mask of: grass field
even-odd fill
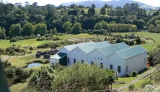
[[[49,40],[40,41],[36,41],[36,39],[29,39],[27,40],[22,40],[15,42],[11,42],[8,40],[2,40],[0,41],[1,45],[0,43],[0,48],[6,48],[12,46],[14,44],[18,46],[20,45],[21,47],[26,46],[30,46],[35,47],[41,44],[48,42],[54,42],[51,40],[47,41]]]
[[[153,50],[154,48],[155,47],[160,44],[160,34],[156,33],[142,32],[135,32],[134,34],[137,36],[143,37],[143,38],[147,36],[147,37],[152,38],[157,42],[153,43],[155,42],[151,43],[149,42],[145,44],[142,44],[143,47],[149,51]],[[111,34],[119,35],[123,35],[123,36],[127,34],[128,35],[132,33],[130,32],[126,33],[113,33]]]
[[[12,46],[14,44],[18,46],[20,45],[21,47],[26,46],[30,46],[35,47],[44,43],[51,42],[55,42],[52,40],[46,40],[40,41],[36,41],[36,39],[29,39],[25,40],[21,40],[16,42],[11,42],[8,40],[0,40],[0,48],[6,48]],[[88,37],[92,37],[96,35],[83,34],[71,35],[73,34],[68,34],[63,36],[57,36],[62,40],[72,38],[83,38],[86,37],[84,38]]]

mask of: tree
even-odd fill
[[[41,35],[45,35],[47,33],[47,29],[46,24],[42,23],[37,23],[39,24],[35,25],[35,35],[40,34]]]
[[[28,36],[32,35],[34,32],[34,25],[33,27],[32,23],[29,23],[29,22],[25,24],[23,28],[22,33],[23,35]]]
[[[70,21],[66,21],[63,25],[62,27],[65,31],[67,33],[71,33],[71,31],[72,23]]]
[[[85,12],[82,8],[81,13],[82,16],[83,14],[84,16]]]
[[[96,7],[95,4],[92,4],[91,7],[94,8]]]
[[[148,31],[151,32],[155,32],[155,27],[152,23],[148,28]]]
[[[11,37],[20,36],[22,32],[21,33],[22,29],[21,31],[21,25],[19,24],[12,24],[9,30],[10,30],[10,39]]]
[[[5,69],[5,73],[6,77],[10,79],[10,84],[9,84],[10,86],[13,82],[12,83],[12,78],[16,77],[15,76],[15,69],[11,67]]]
[[[96,65],[89,65],[85,63],[81,64],[82,63],[75,63],[77,64],[72,65],[74,66],[68,67],[59,72],[57,76],[59,76],[60,77],[55,77],[55,79],[53,81],[53,87],[54,91],[60,92],[58,91],[62,90],[66,91],[72,89],[72,91],[75,90],[77,92],[89,92],[96,91],[100,89],[105,89],[107,86],[107,89],[110,82],[109,81],[109,77],[112,77],[113,75],[113,71],[108,69],[102,69]],[[100,75],[102,76],[99,76]],[[86,89],[88,90],[85,90]]]
[[[93,15],[91,16],[95,15],[95,9],[93,8],[89,8],[88,11],[88,15]]]
[[[156,32],[160,33],[160,25],[159,23],[156,27]]]
[[[36,71],[32,73],[31,78],[30,76],[29,81],[27,85],[30,90],[35,89],[39,91],[40,92],[45,92],[43,91],[47,92],[51,92],[52,90],[52,82],[54,79],[54,73],[56,73],[55,69],[54,71],[52,67],[48,66],[46,67],[41,67],[41,68],[36,70]]]
[[[54,35],[57,34],[57,28],[56,30],[55,26],[53,30],[50,30],[50,33]]]
[[[156,27],[159,23],[160,25],[160,20],[156,20],[155,23]]]
[[[5,29],[0,27],[0,39],[5,39],[6,37],[6,33],[5,35],[6,30]]]
[[[75,34],[79,33],[82,29],[81,24],[78,22],[74,23],[74,24],[71,29],[71,31],[74,35]]]
[[[104,21],[100,21],[95,24],[94,29],[98,30],[103,29],[107,30],[108,28],[108,24],[107,26],[108,23],[103,20]]]
[[[132,32],[136,32],[138,30],[136,25],[131,25],[129,31]]]
[[[109,8],[110,6],[109,5],[105,3],[104,8]]]
[[[19,81],[17,82],[21,82],[23,80],[23,76],[24,70],[21,68],[17,68],[15,69],[15,73],[16,79]]]
[[[103,15],[107,14],[106,13],[105,7],[102,7],[100,13]]]

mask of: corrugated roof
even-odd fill
[[[58,53],[56,54],[49,58],[60,59],[66,55],[65,53]]]
[[[141,46],[140,45],[126,49],[115,52],[117,54],[124,59],[127,59],[134,56],[147,52],[147,50],[146,50]]]
[[[94,42],[84,42],[86,43],[82,43],[70,45],[64,46],[68,51],[70,51],[77,47],[78,46],[87,45],[96,43]]]
[[[107,46],[99,48],[97,49],[100,51],[105,55],[107,56],[112,54],[116,52],[117,51],[122,50],[115,45],[109,45],[111,46]]]
[[[83,46],[77,46],[80,48],[86,53],[88,53],[96,48],[98,48],[111,45],[111,44],[106,41],[102,41],[104,42],[98,42],[96,43]]]
[[[131,47],[126,44],[127,43],[122,42],[121,43],[113,44],[115,45],[122,50],[122,49],[126,49]]]

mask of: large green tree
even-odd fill
[[[78,22],[74,23],[74,24],[71,29],[71,31],[74,35],[75,34],[79,33],[82,29],[81,24]]]
[[[68,67],[66,68],[61,71],[56,75],[59,77],[55,77],[55,79],[53,81],[53,87],[54,91],[59,92],[61,90],[67,91],[82,92],[82,91],[85,92],[89,92],[96,91],[100,89],[104,89],[108,87],[110,83],[108,78],[113,76],[113,71],[111,70],[106,69],[102,69],[96,65],[89,65],[85,63],[82,64],[78,63],[77,63],[73,65],[74,66]]]
[[[56,73],[55,69],[54,71],[53,68],[48,66],[49,67],[42,67],[39,69],[38,69],[34,72],[33,73],[29,79],[28,86],[28,90],[30,91],[37,90],[39,92],[52,92],[52,87],[51,86],[53,79],[54,81],[54,75],[55,77],[54,73]]]
[[[156,32],[160,33],[160,25],[159,23],[156,27]]]
[[[155,32],[155,27],[152,23],[148,28],[148,31],[151,32]]]
[[[34,25],[33,27],[32,23],[29,23],[29,22],[25,24],[23,28],[22,34],[26,36],[29,36],[33,34],[34,32]]]
[[[106,13],[105,7],[102,7],[100,13],[103,15],[107,14]]]
[[[6,37],[6,33],[5,35],[6,30],[5,29],[0,27],[0,39],[5,39]]]
[[[66,21],[63,25],[64,26],[62,26],[66,33],[71,33],[71,31],[72,23],[70,21]]]
[[[106,29],[107,31],[108,25],[107,26],[108,23],[104,21],[100,21],[96,23],[94,27],[94,29],[98,30],[102,29]]]
[[[22,32],[21,25],[19,24],[12,24],[10,28],[10,37],[19,36],[20,36]]]
[[[40,34],[41,35],[45,35],[47,32],[47,28],[45,23],[37,23],[39,24],[35,25],[35,35]]]

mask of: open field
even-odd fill
[[[40,41],[36,41],[36,39],[29,39],[25,40],[21,40],[16,42],[11,42],[8,40],[0,40],[0,48],[6,48],[12,46],[14,44],[18,46],[20,45],[21,47],[26,46],[30,46],[35,47],[44,43],[51,42],[55,42],[52,40],[46,40]],[[69,34],[62,36],[57,36],[62,40],[63,40],[71,38],[81,38],[92,37],[96,35],[83,34],[71,35],[73,34]]]
[[[142,38],[147,37],[152,38],[157,42],[150,42],[152,43],[148,42],[146,44],[142,44],[143,47],[149,51],[152,51],[154,48],[155,47],[160,44],[160,34],[156,33],[142,32],[135,32],[134,34],[137,36],[144,37]],[[133,32],[129,32],[127,33],[111,33],[114,35],[124,35],[122,36],[127,35],[128,35],[132,33]]]
[[[6,48],[12,46],[14,44],[18,46],[20,45],[21,47],[26,46],[30,46],[35,47],[41,44],[48,42],[54,42],[51,40],[47,41],[49,40],[40,41],[36,41],[36,39],[29,39],[27,40],[22,40],[15,42],[11,42],[8,40],[2,40],[0,41],[1,45],[0,43],[0,48]]]
[[[49,42],[55,42],[51,40],[47,41],[49,40],[40,41],[36,41],[36,39],[29,39],[27,40],[23,40],[15,42],[9,42],[9,40],[2,40],[0,41],[1,45],[0,43],[0,48],[4,48],[12,46],[14,44],[18,46],[19,44],[21,47],[26,46],[30,46],[35,47],[41,44]],[[140,36],[142,38],[146,37],[146,36],[150,38],[153,38],[156,42],[149,43],[151,42],[149,40],[146,44],[142,44],[142,46],[146,49],[150,51],[154,49],[154,47],[156,47],[159,43],[160,45],[160,34],[155,33],[143,32],[136,32],[134,33],[136,36]],[[19,66],[25,66],[27,62],[28,63],[34,60],[36,60],[35,55],[36,52],[41,50],[41,49],[39,49],[38,50],[34,50],[31,52],[34,52],[30,55],[26,54],[29,56],[19,57],[21,56],[12,56],[7,59],[8,60],[12,62],[12,65]],[[58,36],[61,40],[70,39],[82,38],[97,37],[96,35],[82,34],[73,35],[71,34],[65,34],[67,35],[59,36]],[[124,33],[111,33],[114,35],[120,35],[125,36],[123,35],[128,35],[132,34],[132,32],[126,32]],[[99,34],[99,37],[103,37],[104,39],[104,36],[100,36]],[[42,50],[45,50],[43,51],[50,49],[48,48],[49,49],[43,49]]]

